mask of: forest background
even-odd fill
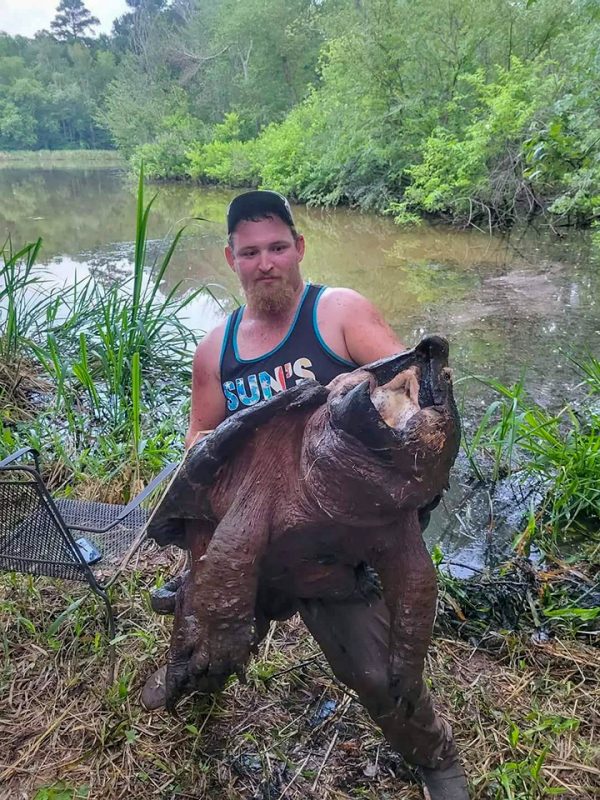
[[[456,222],[503,226],[546,212],[553,225],[600,225],[600,4],[594,0],[267,0],[128,0],[129,12],[115,20],[111,34],[93,37],[95,22],[81,0],[62,0],[50,31],[40,31],[33,39],[0,33],[0,150],[117,148],[136,166],[143,158],[148,177],[186,179],[237,186],[269,186],[308,204],[348,204],[393,214],[400,223],[431,213]]]

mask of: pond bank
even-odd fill
[[[115,150],[57,150],[19,151],[0,151],[0,168],[15,166],[22,168],[77,168],[126,167],[126,160]]]

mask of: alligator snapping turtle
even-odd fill
[[[242,674],[253,648],[264,633],[269,620],[287,618],[307,599],[336,600],[376,597],[379,591],[389,611],[389,686],[393,696],[409,715],[423,696],[422,670],[435,614],[436,576],[422,539],[419,513],[435,504],[444,488],[459,445],[459,422],[452,394],[447,341],[430,335],[413,349],[340,376],[326,387],[307,380],[261,404],[233,415],[191,448],[149,523],[147,534],[161,545],[174,544],[190,550],[190,570],[177,592],[157,600],[157,610],[175,612],[166,683],[167,707],[172,709],[182,695],[195,690],[217,690],[232,673]]]

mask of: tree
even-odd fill
[[[56,39],[62,41],[71,41],[85,38],[85,34],[87,30],[93,28],[99,24],[99,20],[90,13],[81,0],[61,0],[56,10],[56,15],[50,26],[53,34]]]
[[[115,50],[124,53],[130,50],[139,51],[139,40],[145,37],[148,28],[152,27],[155,18],[161,14],[167,5],[167,0],[126,0],[127,5],[131,10],[114,20],[112,31],[112,42]]]

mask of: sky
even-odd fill
[[[48,29],[60,0],[0,0],[0,30],[13,34],[19,34],[31,37],[37,30]],[[125,0],[84,0],[84,4],[93,15],[99,19],[101,24],[95,29],[95,33],[110,32],[113,20],[127,9]]]

